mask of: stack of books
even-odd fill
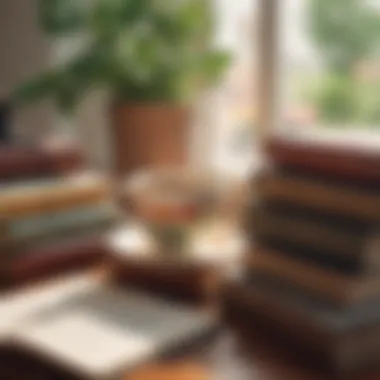
[[[0,177],[1,181],[14,182],[18,180],[23,181],[28,178],[34,179],[38,178],[55,177],[67,173],[71,173],[83,169],[85,164],[84,157],[76,147],[67,145],[59,148],[27,147],[0,146]]]
[[[80,156],[75,151],[57,152],[48,152],[28,149],[2,148],[0,154],[0,178],[0,285],[7,288],[26,284],[46,276],[74,268],[81,267],[97,262],[106,253],[106,244],[103,240],[103,232],[107,231],[116,219],[116,210],[110,199],[110,188],[107,180],[101,176],[84,170]]]
[[[247,272],[243,281],[227,286],[225,293],[228,308],[242,311],[250,322],[264,326],[287,342],[291,342],[303,352],[339,371],[348,371],[366,368],[380,362],[380,299],[380,236],[379,232],[380,210],[380,154],[374,151],[336,144],[327,145],[313,141],[294,141],[283,138],[277,138],[270,141],[267,146],[268,158],[271,165],[254,180],[254,203],[252,207],[249,229],[252,235],[252,249],[247,261]]]

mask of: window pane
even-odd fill
[[[282,4],[282,22],[280,30],[281,46],[281,56],[283,60],[285,87],[282,126],[304,130],[314,128],[329,130],[380,130],[380,0],[284,0]]]
[[[215,95],[215,141],[214,164],[224,170],[239,171],[247,170],[252,160],[253,146],[253,139],[256,113],[255,106],[255,92],[256,88],[255,81],[255,61],[256,41],[255,18],[258,0],[241,0],[237,1],[225,0],[214,0],[218,30],[216,38],[218,44],[228,48],[231,52],[233,57],[232,64],[223,82],[217,89]]]

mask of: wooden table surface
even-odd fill
[[[312,370],[304,365],[301,365],[301,361],[293,356],[286,347],[280,347],[258,332],[248,333],[248,329],[242,329],[236,321],[232,324],[227,322],[224,328],[200,346],[185,353],[158,363],[151,363],[131,374],[126,374],[123,380],[338,380],[380,380],[380,372],[347,376],[333,376],[317,370]],[[52,368],[46,368],[46,362],[42,365],[24,354],[0,346],[0,380],[83,380],[61,373]],[[104,270],[100,274],[104,276]]]
[[[347,375],[334,375],[325,371],[308,367],[282,347],[276,346],[273,342],[269,342],[266,337],[259,334],[247,334],[247,330],[232,329],[228,328],[208,343],[198,352],[165,362],[162,366],[156,364],[151,367],[144,368],[136,373],[126,377],[125,380],[254,380],[380,380],[380,373],[355,374]],[[171,365],[173,369],[174,377],[169,377]],[[141,373],[146,376],[140,377]],[[166,376],[160,377],[163,373]]]
[[[156,363],[150,364],[139,369],[134,373],[126,374],[123,380],[331,380],[380,380],[380,373],[375,374],[344,376],[334,376],[321,372],[308,369],[297,360],[283,350],[268,342],[262,336],[247,340],[247,333],[234,330],[226,329],[212,338],[198,350]],[[27,360],[7,357],[0,351],[0,379],[9,380],[74,380],[74,378],[63,374],[58,375],[52,371],[37,365],[32,365]]]

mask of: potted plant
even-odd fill
[[[83,40],[83,47],[74,53],[71,58],[21,86],[16,92],[16,98],[22,102],[29,102],[48,97],[64,112],[72,112],[86,94],[91,90],[98,87],[106,88],[111,95],[110,114],[118,172],[124,173],[142,166],[162,164],[176,165],[186,163],[191,106],[199,93],[219,79],[229,61],[229,54],[215,46],[213,42],[214,29],[211,5],[208,0],[39,0],[40,22],[47,35],[56,40],[66,36],[79,35]]]

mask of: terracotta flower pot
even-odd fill
[[[116,173],[120,176],[130,173],[135,170],[150,166],[179,166],[186,165],[188,161],[188,150],[190,134],[190,108],[185,106],[166,104],[127,104],[125,105],[115,105],[112,109],[115,164]]]

